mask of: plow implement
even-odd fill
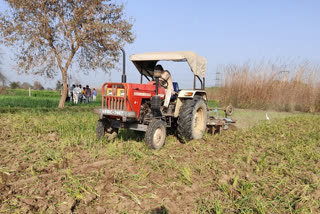
[[[229,125],[232,124],[236,123],[236,121],[229,118],[227,118],[227,116],[231,116],[233,112],[233,110],[232,106],[229,106],[225,109],[224,110],[225,114],[224,117],[219,117],[218,110],[223,110],[221,109],[216,108],[214,109],[209,109],[208,113],[207,126],[207,133],[212,134],[219,133],[222,131],[220,130],[225,130],[229,129]]]

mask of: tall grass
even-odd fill
[[[320,111],[320,86],[319,77],[320,67],[306,62],[284,67],[278,63],[270,62],[264,62],[257,64],[248,62],[241,65],[227,65],[222,68],[225,78],[224,86],[218,90],[213,90],[209,91],[209,97],[213,97],[219,100],[222,105],[232,104],[236,107],[242,108],[271,109],[283,111],[298,111],[311,112]]]

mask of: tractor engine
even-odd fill
[[[152,117],[159,116],[160,112],[161,103],[164,98],[165,93],[165,89],[159,86],[157,91],[156,83],[155,81],[151,81],[146,84],[120,83],[105,83],[102,88],[102,108],[96,110],[100,111],[94,113],[100,114],[100,118],[108,117],[121,122],[138,122],[143,123]]]

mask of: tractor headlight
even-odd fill
[[[119,96],[124,97],[125,95],[125,90],[123,89],[118,89],[117,92],[117,96]]]
[[[112,96],[112,88],[108,88],[110,89],[107,89],[107,96]]]
[[[184,96],[193,96],[193,92],[186,92],[185,91]]]

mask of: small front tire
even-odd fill
[[[148,147],[152,149],[159,149],[165,144],[166,132],[166,124],[164,121],[157,119],[155,119],[150,122],[145,134],[145,142]]]
[[[224,110],[227,116],[232,116],[232,115],[234,111],[233,107],[234,106],[230,105],[226,107],[225,110]]]
[[[111,122],[109,120],[105,119],[101,119],[97,121],[96,130],[96,137],[99,141],[100,140],[106,137],[107,141],[110,142],[114,141],[117,136],[118,131],[119,130],[111,127]]]

